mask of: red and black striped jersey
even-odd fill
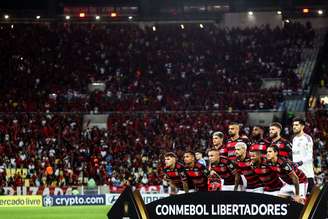
[[[171,168],[166,166],[162,171],[164,175],[165,175],[167,179],[171,181],[171,183],[175,185],[178,188],[182,189],[183,187],[182,185],[182,181],[187,181],[187,175],[185,169],[185,168],[182,164],[178,163],[177,162],[172,170]]]
[[[188,178],[193,183],[194,187],[197,191],[207,191],[208,187],[207,181],[207,177],[209,174],[209,170],[205,167],[199,163],[195,163],[193,167],[191,167],[185,166],[185,171]]]
[[[227,157],[228,155],[228,151],[225,145],[223,145],[217,150],[219,150],[220,156],[224,156]]]
[[[235,164],[237,171],[240,175],[244,175],[247,181],[247,189],[253,189],[261,187],[263,187],[263,183],[262,182],[259,178],[252,167],[251,163],[251,159],[248,157],[247,157],[243,160],[237,159],[237,161]]]
[[[283,138],[281,138],[276,141],[273,141],[269,144],[272,146],[277,146],[278,148],[278,153],[279,157],[284,158],[290,160],[292,160],[292,147],[291,143],[287,140]]]
[[[294,171],[296,175],[297,175],[299,179],[299,183],[303,183],[307,182],[307,178],[303,171],[298,168],[296,164],[293,163],[289,160],[278,158],[277,162],[276,163],[268,162],[268,164],[273,171],[277,172],[279,176],[282,180],[288,184],[292,185],[293,183],[291,177],[290,179],[290,174]]]
[[[271,142],[264,140],[266,139],[258,139],[260,140],[256,140],[252,141],[252,142],[249,148],[250,151],[261,151],[263,152],[262,157],[265,158],[266,156],[266,151],[267,147],[270,143]]]
[[[236,168],[235,167],[234,163],[230,161],[227,157],[220,156],[220,161],[218,162],[211,163],[209,168],[212,172],[213,169],[223,180],[224,178],[224,185],[234,185],[235,181]]]
[[[217,176],[213,176],[209,175],[208,178],[208,191],[220,191],[222,187],[221,177]]]
[[[270,168],[263,158],[263,161],[258,165],[252,165],[252,167],[256,175],[257,175],[264,185],[264,191],[278,191],[283,185],[283,184],[279,178],[278,174]]]
[[[234,140],[233,140],[230,138],[228,139],[226,144],[227,156],[230,161],[235,162],[237,157],[236,156],[235,149],[235,145],[239,142],[244,142],[248,147],[248,139],[243,138],[239,137],[238,139]]]

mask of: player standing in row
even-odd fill
[[[293,162],[300,162],[303,164],[299,166],[299,169],[303,171],[307,177],[308,181],[308,185],[307,194],[310,194],[314,185],[314,179],[313,158],[313,141],[310,135],[304,133],[305,121],[299,118],[295,118],[293,121],[293,132],[294,134],[292,151],[293,157]]]
[[[289,160],[292,160],[292,146],[290,142],[284,138],[281,137],[282,124],[281,126],[281,124],[277,122],[272,122],[269,128],[269,135],[271,140],[270,145],[271,146],[277,146],[277,147],[279,151],[279,157],[281,157],[285,158]]]
[[[263,136],[264,136],[264,131],[263,127],[259,126],[254,126],[252,130],[251,137],[251,146],[249,147],[258,148],[259,150],[266,151],[267,146],[270,144],[269,141],[265,140]],[[264,157],[266,156],[265,152],[264,154],[263,153]]]
[[[237,191],[240,183],[240,175],[243,175],[246,179],[247,183],[246,190],[248,192],[252,192],[263,193],[263,183],[255,172],[252,166],[252,161],[247,152],[247,146],[244,142],[240,142],[236,144],[235,149],[236,147],[236,152],[237,160],[235,164],[236,168],[235,185],[234,190]]]
[[[232,123],[229,125],[228,132],[228,133],[230,137],[227,141],[226,146],[227,151],[228,155],[228,159],[233,162],[236,162],[237,156],[236,158],[235,145],[239,142],[244,142],[247,146],[248,142],[248,139],[242,138],[241,138],[239,134],[240,130],[240,127],[238,123]]]
[[[195,150],[195,155],[196,161],[205,167],[207,166],[206,161],[203,157],[203,154],[201,150],[200,149],[196,149],[198,150]]]
[[[213,148],[219,150],[221,156],[226,156],[227,158],[228,154],[228,153],[227,149],[224,144],[224,134],[222,132],[218,131],[212,134],[212,140]]]

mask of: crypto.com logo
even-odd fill
[[[43,199],[43,204],[45,207],[49,207],[53,206],[53,198],[49,196],[45,196]]]

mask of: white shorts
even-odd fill
[[[288,184],[286,183],[280,190],[280,195],[286,195],[291,196],[296,194],[295,190],[295,186],[293,185]],[[307,182],[305,183],[300,183],[299,186],[299,195],[302,197],[306,197],[307,192],[307,188],[308,184]]]
[[[234,185],[222,185],[222,191],[234,191]]]
[[[245,177],[243,176],[245,175],[242,175],[240,176],[242,181],[242,185],[240,185],[238,186],[237,191],[245,191],[245,190],[247,186],[247,181]],[[224,179],[222,182],[222,186],[224,183]],[[225,190],[228,191],[232,191],[235,189],[231,190]]]
[[[279,196],[279,192],[281,191],[277,190],[279,191],[265,191],[262,193],[275,196]]]
[[[241,175],[241,177],[243,184],[239,186],[240,190],[241,191],[245,191],[247,187],[247,180],[244,175]]]
[[[246,189],[246,192],[263,193],[264,192],[264,188],[262,187],[257,187],[259,188],[250,189]]]
[[[176,189],[178,190],[176,194],[185,194],[185,191],[182,189]],[[190,189],[189,188],[188,193],[196,192],[196,190],[194,189]]]

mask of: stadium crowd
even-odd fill
[[[247,113],[211,113],[207,112],[189,113],[179,113],[111,114],[108,119],[108,130],[92,127],[82,130],[82,116],[78,114],[62,114],[58,113],[40,114],[22,114],[2,115],[0,121],[0,151],[2,155],[0,159],[0,180],[2,186],[35,186],[46,185],[61,186],[86,184],[88,178],[93,178],[99,186],[105,184],[119,187],[125,185],[158,185],[162,183],[160,175],[163,164],[163,154],[167,151],[175,151],[180,158],[186,150],[193,150],[197,148],[203,152],[212,145],[211,134],[218,129],[226,132],[230,121],[238,121],[242,124],[246,124],[247,118]],[[328,159],[326,146],[328,129],[326,121],[328,117],[327,112],[319,112],[313,117],[308,115],[309,124],[306,132],[312,135],[314,140],[314,161],[316,172],[321,182],[328,175],[327,170]],[[10,177],[6,176],[6,169],[13,168],[20,169],[27,168],[27,173],[23,175],[18,171]],[[251,127],[243,126],[240,133],[245,136],[249,136]],[[292,136],[290,128],[286,127],[284,130],[285,136]]]
[[[315,33],[311,27],[298,24],[289,24],[282,28],[270,28],[266,26],[246,29],[223,29],[211,24],[205,24],[202,29],[196,24],[186,24],[182,30],[179,25],[171,24],[157,25],[155,31],[150,27],[140,27],[135,24],[116,24],[37,23],[33,24],[1,24],[0,31],[1,71],[0,112],[34,112],[38,111],[65,112],[77,111],[82,112],[126,111],[133,110],[232,110],[278,109],[283,98],[283,91],[298,91],[301,87],[301,77],[293,71],[301,61],[301,54],[304,48],[312,47]],[[279,78],[282,82],[281,87],[261,88],[263,78]],[[97,81],[105,82],[107,89],[103,92],[97,91],[88,93],[88,84]]]
[[[210,147],[212,133],[219,130],[227,133],[229,122],[236,121],[242,124],[247,124],[247,112],[231,113],[238,110],[278,109],[283,97],[283,90],[298,91],[301,87],[301,78],[294,71],[301,59],[302,49],[312,46],[314,33],[311,27],[292,23],[282,28],[259,27],[248,29],[222,29],[208,23],[202,28],[194,24],[186,25],[184,29],[176,25],[157,25],[155,30],[147,27],[142,28],[134,24],[120,25],[86,24],[55,24],[39,23],[35,24],[0,24],[0,67],[1,71],[0,104],[0,186],[32,186],[49,185],[60,186],[85,184],[89,178],[93,178],[99,186],[105,184],[119,186],[130,184],[158,185],[162,183],[161,173],[164,151],[174,151],[181,157],[185,151],[197,148],[203,151]],[[320,167],[327,167],[326,147],[328,128],[321,118],[326,118],[319,112],[314,115],[308,115],[309,132],[315,139],[315,164],[320,174]],[[82,113],[114,111],[108,116],[107,130],[91,127],[83,130]],[[280,78],[283,83],[281,87],[261,89],[263,78]],[[105,91],[88,92],[88,84],[100,81],[106,84]],[[6,169],[27,169],[26,174],[18,171],[9,176]],[[241,130],[243,135],[249,136],[251,127],[244,125]],[[226,110],[221,113],[211,111]]]

